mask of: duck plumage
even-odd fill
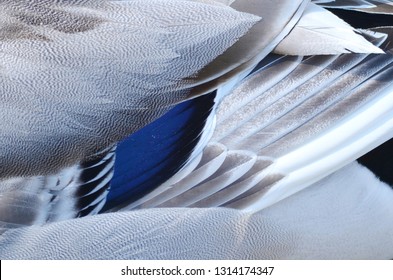
[[[393,244],[388,236],[393,228],[392,190],[364,167],[353,161],[393,138],[393,79],[392,28],[383,26],[366,30],[355,29],[333,14],[336,10],[371,16],[391,16],[392,1],[280,1],[258,0],[214,1],[160,0],[138,1],[18,1],[1,1],[0,33],[1,77],[0,171],[0,224],[3,232],[0,238],[0,257],[5,258],[141,258],[145,259],[186,258],[393,258]],[[78,235],[85,236],[78,244],[69,245]],[[92,243],[101,243],[100,250],[90,249]]]

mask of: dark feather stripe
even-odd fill
[[[341,9],[328,9],[332,12],[355,28],[361,28],[366,29],[374,27],[387,26],[393,26],[393,15],[367,13],[358,11]]]
[[[100,177],[96,180],[81,185],[77,192],[77,197],[79,197],[81,198],[86,196],[92,193],[103,181],[107,179],[108,176],[112,176],[113,170],[113,168],[112,168],[107,172],[101,177]],[[97,192],[100,190],[96,190]],[[100,189],[102,188],[101,186]]]
[[[106,194],[110,187],[110,180],[112,179],[115,159],[115,146],[111,149],[108,149],[96,155],[92,160],[83,162],[80,166],[82,169],[79,179],[80,184],[75,195],[77,209],[79,210],[78,217],[81,217],[90,214],[93,210],[97,211],[97,206],[99,206],[102,200],[106,198],[105,192]]]
[[[382,181],[390,185],[393,189],[393,138],[358,159],[358,162],[369,169]]]
[[[92,205],[94,206],[90,206],[86,208],[79,212],[78,217],[82,217],[90,215],[96,211],[97,205]]]
[[[78,208],[84,210],[89,207],[94,206],[95,206],[105,198],[106,197],[102,195],[109,189],[109,183],[107,183],[101,188],[97,191],[89,195],[79,198],[78,203]],[[98,200],[101,196],[103,198],[99,200]]]
[[[105,160],[102,160],[101,158],[101,162],[98,163],[100,164],[92,165],[94,166],[88,168],[84,168],[84,169],[80,177],[80,180],[83,182],[89,182],[98,178],[96,178],[101,172],[105,171],[103,170],[109,166],[107,165],[109,165],[113,164],[112,160],[113,162],[114,152],[113,155],[109,158]],[[85,189],[81,189],[80,191],[83,191],[81,192],[86,193]],[[105,172],[105,174],[108,174],[108,172]]]
[[[147,194],[166,181],[179,171],[189,159],[189,158],[200,139],[201,134],[205,127],[206,121],[212,111],[214,105],[215,93],[211,93],[180,104],[175,107],[162,117],[129,137],[118,145],[117,149],[114,174],[104,211],[123,204],[132,202]]]

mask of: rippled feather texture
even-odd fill
[[[382,183],[375,183],[375,176],[364,168],[354,163],[315,185],[272,207],[255,214],[224,208],[185,209],[173,208],[144,210],[98,215],[51,224],[42,227],[34,226],[3,234],[1,253],[2,259],[14,258],[21,259],[183,259],[318,259],[352,259],[391,258],[393,222],[382,224],[381,218],[393,215],[391,204],[393,193],[389,187]],[[367,226],[362,226],[361,221],[367,221]]]
[[[241,13],[222,5],[207,5],[192,1],[149,1],[149,5],[144,1],[36,1],[32,4],[28,1],[2,1],[3,16],[1,20],[3,36],[1,48],[1,94],[2,98],[1,107],[2,115],[0,143],[1,162],[0,172],[5,177],[20,175],[34,175],[48,173],[87,157],[142,127],[164,113],[175,104],[187,98],[190,86],[186,78],[193,75],[239,39],[260,18],[247,14]],[[208,53],[204,47],[207,42],[212,49]]]
[[[383,176],[385,169],[381,151],[370,153],[357,163],[357,159],[384,143],[379,149],[388,149],[393,135],[393,28],[381,20],[380,28],[356,29],[344,22],[347,12],[355,15],[358,22],[367,17],[383,19],[392,15],[392,1],[226,0],[134,0],[10,1],[0,1],[0,117],[0,259],[261,259],[380,259],[393,258],[393,191]],[[368,166],[369,156],[381,159]],[[377,178],[370,170],[378,170]]]

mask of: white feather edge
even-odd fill
[[[240,82],[252,71],[253,67],[250,66],[241,71],[235,76],[231,77],[227,82],[222,84],[217,90],[217,95],[215,99],[215,104],[209,117],[207,118],[205,126],[200,136],[200,140],[194,149],[189,159],[182,169],[171,178],[151,192],[140,199],[128,205],[114,208],[110,210],[111,212],[119,209],[126,210],[144,207],[152,207],[157,205],[153,203],[150,200],[155,201],[159,195],[160,197],[158,201],[164,202],[167,196],[163,193],[170,191],[171,194],[175,185],[180,185],[182,180],[190,174],[196,168],[200,167],[199,163],[202,158],[202,153],[215,131],[217,119],[216,118],[216,113],[217,105],[221,102],[223,98],[229,94],[236,85]],[[180,192],[176,191],[173,193],[179,194]],[[220,166],[216,166],[217,170]],[[170,194],[170,198],[174,198]]]
[[[275,53],[287,55],[304,55],[330,54],[355,53],[383,53],[383,51],[372,44],[359,34],[355,33],[355,29],[333,14],[325,9],[315,4],[309,3],[303,15],[292,31],[276,47],[274,51]]]
[[[238,167],[221,170],[224,178],[217,177],[216,171],[221,168],[224,161],[228,155],[238,155],[249,151],[231,151],[220,153],[217,158],[213,158],[208,161],[201,161],[197,168],[187,176],[183,176],[181,180],[172,185],[166,185],[162,192],[145,200],[144,203],[138,203],[139,208],[162,207],[215,207],[224,205],[232,208],[241,209],[245,211],[256,212],[273,205],[286,198],[306,188],[346,165],[367,152],[393,137],[393,85],[390,85],[375,99],[359,109],[349,117],[332,127],[322,135],[285,155],[276,159],[265,157],[252,157]],[[249,196],[239,199],[242,195],[262,182],[267,179],[272,181],[260,190],[255,191]],[[265,160],[270,163],[253,173],[252,169],[258,160]],[[210,184],[208,190],[202,181],[216,179],[215,186]],[[227,177],[232,173],[238,179],[227,182]],[[187,199],[192,192],[194,199]],[[221,144],[212,143],[208,145],[216,146]],[[211,168],[209,173],[202,169]],[[233,198],[235,202],[230,202]]]
[[[388,5],[393,6],[393,1],[389,0],[362,0],[344,1],[338,0],[340,1],[330,0],[323,0],[319,1],[312,1],[313,3],[318,4],[323,7],[331,8],[346,9],[361,9],[365,11],[367,11],[367,9],[372,9],[378,7],[378,5],[384,4]]]
[[[219,167],[209,178],[196,185],[191,188],[185,189],[183,181],[177,190],[181,190],[178,195],[161,204],[157,205],[157,207],[188,207],[200,201],[209,197],[235,182],[251,169],[254,165],[257,159],[256,155],[247,151],[229,151],[226,155],[224,162]]]
[[[393,89],[393,85],[390,84],[373,99],[339,122],[319,136],[297,148],[289,151],[278,158],[272,158],[258,156],[253,163],[265,160],[270,163],[255,172],[253,164],[245,165],[247,168],[241,170],[241,174],[229,183],[221,185],[220,179],[216,182],[218,186],[212,188],[206,192],[203,181],[217,176],[216,171],[221,168],[228,154],[251,152],[243,150],[228,150],[226,146],[219,143],[209,143],[205,151],[209,151],[210,147],[217,148],[222,152],[217,154],[217,158],[199,157],[184,168],[182,174],[169,182],[163,184],[155,193],[132,205],[126,209],[138,208],[187,206],[192,207],[215,207],[224,205],[253,212],[258,211],[274,204],[314,183],[389,139],[393,136],[393,112]],[[198,194],[195,200],[183,202],[179,198],[182,194],[194,192]],[[239,172],[238,168],[222,172]],[[287,67],[293,70],[293,66],[290,62]],[[294,59],[295,65],[299,64],[299,60]],[[373,34],[378,38],[382,38],[377,34]],[[242,104],[236,104],[233,106],[242,106]],[[252,195],[246,192],[250,190]],[[210,168],[210,172],[205,171]]]
[[[336,8],[350,9],[357,8],[375,8],[376,6],[369,1],[361,0],[349,1],[351,3],[348,3],[348,1],[322,0],[318,1],[319,0],[314,0],[313,3],[318,4],[323,7]]]
[[[393,1],[387,0],[374,0],[362,1],[358,0],[358,1],[352,0],[354,1],[333,1],[321,3],[320,2],[320,6],[331,9],[338,9],[351,10],[368,13],[375,14],[393,15]]]
[[[210,143],[204,150],[200,161],[193,159],[192,164],[196,164],[193,171],[173,182],[167,182],[158,188],[161,191],[146,199],[142,199],[135,204],[139,208],[148,208],[157,207],[183,193],[191,189],[215,174],[217,170],[221,167],[227,156],[227,150],[225,146],[221,144],[211,145]]]
[[[258,211],[272,205],[285,198],[307,187],[344,166],[393,137],[393,85],[391,85],[375,100],[359,110],[355,115],[344,122],[335,126],[324,134],[313,141],[290,153],[277,159],[274,165],[271,166],[269,172],[276,172],[280,171],[289,174],[285,178],[277,183],[264,193],[235,203],[230,206],[254,212]]]

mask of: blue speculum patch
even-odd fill
[[[114,172],[114,176],[111,183],[111,188],[103,211],[126,203],[130,203],[136,200],[150,192],[170,178],[186,163],[198,142],[205,125],[206,121],[212,110],[214,104],[215,92],[188,101],[180,104],[173,108],[163,116],[147,126],[131,135],[120,143],[117,148]]]

